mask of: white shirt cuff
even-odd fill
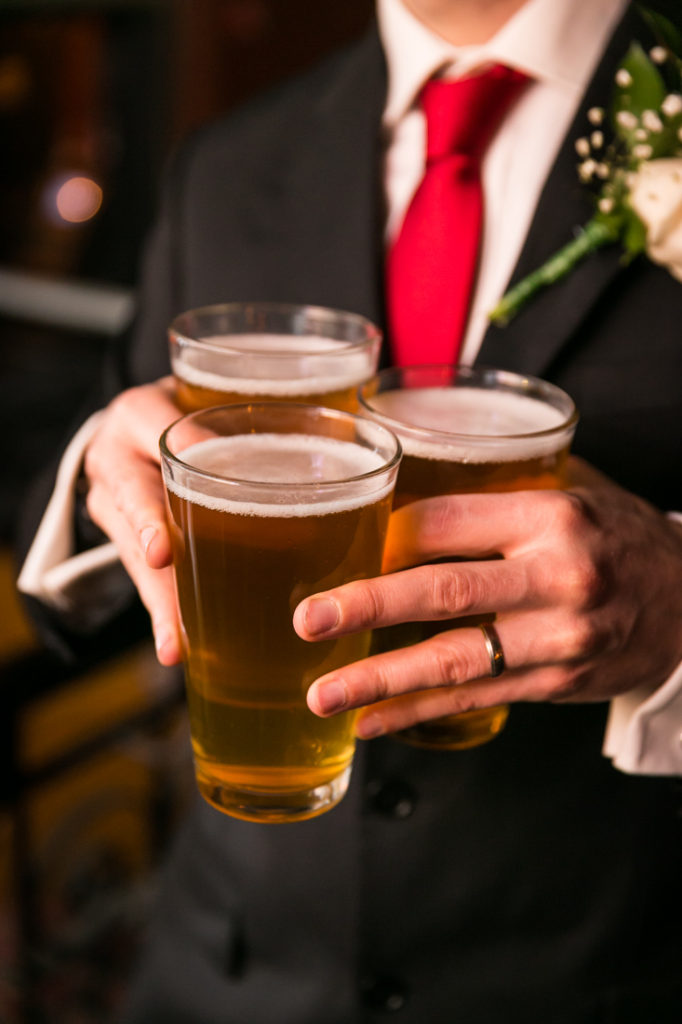
[[[654,775],[682,775],[682,666],[681,664],[662,686],[653,692],[635,689],[612,700],[608,719],[603,748],[604,755],[612,760],[614,767],[631,774]]]
[[[129,597],[132,585],[119,560],[113,541],[75,555],[72,547],[73,521],[77,482],[86,448],[94,434],[102,413],[91,415],[70,442],[61,460],[53,492],[17,581],[17,587],[22,593],[35,597],[59,613],[66,624],[80,631],[93,629],[107,618]]]

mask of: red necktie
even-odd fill
[[[394,365],[455,362],[467,320],[478,255],[483,208],[480,167],[484,152],[505,114],[527,80],[526,75],[498,64],[483,73],[454,81],[430,80],[420,94],[428,132],[425,174],[406,213],[401,230],[387,257],[387,304]]]

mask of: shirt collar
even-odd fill
[[[377,0],[377,16],[388,67],[388,91],[384,117],[385,126],[392,127],[409,111],[425,81],[441,71],[449,77],[459,77],[487,64],[501,62],[524,72],[535,80],[547,82],[569,91],[582,91],[616,23],[622,15],[629,0],[528,0],[487,43],[475,46],[456,47],[431,31],[414,16],[400,0]]]

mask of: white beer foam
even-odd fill
[[[312,435],[268,433],[213,438],[194,444],[178,453],[178,458],[197,470],[232,480],[248,481],[238,487],[244,499],[232,500],[224,496],[224,492],[237,486],[192,474],[197,486],[189,487],[172,478],[164,465],[164,476],[167,487],[180,498],[212,510],[244,515],[275,517],[300,517],[325,515],[354,509],[379,500],[392,491],[392,482],[373,477],[346,485],[343,481],[380,469],[386,462],[379,453],[350,442]],[[281,484],[268,502],[263,500],[263,491],[257,489],[264,484]],[[338,497],[324,499],[324,493],[336,484],[343,493]],[[311,490],[316,483],[324,489],[317,492],[318,500],[311,500]],[[250,499],[248,482],[253,482],[254,488]]]
[[[372,350],[355,351],[356,343],[310,335],[239,334],[205,336],[202,341],[224,351],[224,355],[186,346],[173,356],[173,372],[190,385],[225,392],[282,397],[324,393],[360,385],[372,371],[370,358]],[[244,370],[238,377],[206,368],[224,359]],[[243,353],[243,362],[237,354],[232,360],[231,353]],[[306,369],[305,359],[310,363]]]
[[[391,419],[389,426],[399,437],[405,454],[430,459],[473,462],[507,461],[536,457],[557,451],[566,443],[571,433],[561,429],[567,418],[565,414],[540,400],[514,393],[463,387],[432,387],[386,391],[372,397],[371,405],[380,414]],[[432,439],[418,435],[419,429],[439,432],[439,436]]]

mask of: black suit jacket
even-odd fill
[[[410,1024],[589,1024],[599,1022],[677,1024],[681,1010],[680,794],[670,780],[626,777],[601,756],[606,706],[519,706],[514,707],[504,734],[488,746],[457,754],[421,752],[387,738],[360,745],[350,793],[338,808],[319,819],[291,826],[258,826],[230,819],[198,804],[171,859],[157,925],[128,1020],[164,1024],[350,1024],[390,1013]],[[353,310],[383,324],[380,115],[385,93],[385,64],[374,29],[362,42],[296,82],[197,135],[178,157],[168,179],[159,224],[148,255],[144,292],[133,344],[121,361],[121,384],[149,380],[168,372],[166,329],[172,316],[183,309],[219,301],[261,299],[315,303]],[[627,486],[666,508],[680,508],[680,399],[682,287],[667,272],[641,259],[625,269],[616,249],[596,254],[559,285],[541,295],[507,329],[489,329],[478,361],[545,376],[572,392],[582,413],[575,449]],[[607,102],[615,65],[643,25],[628,11],[592,84],[542,195],[515,277],[535,267],[569,238],[591,213],[591,200],[577,181],[573,140],[586,131],[585,110]]]

